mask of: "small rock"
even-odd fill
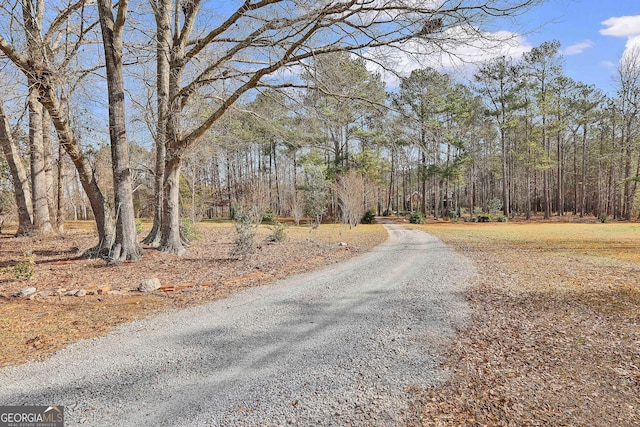
[[[20,290],[16,295],[18,297],[22,298],[27,297],[31,295],[36,293],[36,288],[34,287],[28,287]]]
[[[76,297],[83,297],[87,295],[87,291],[83,289],[79,289],[75,294]]]
[[[80,290],[76,289],[72,289],[74,290],[69,291],[64,294],[64,296],[72,296],[76,295],[76,293]]]
[[[347,246],[347,243],[345,242],[340,242],[339,241],[338,246],[345,247]]]
[[[112,287],[108,285],[102,287],[97,290],[98,293],[106,293],[111,290],[112,290]]]
[[[143,281],[140,285],[138,289],[141,292],[151,292],[155,291],[159,289],[161,285],[160,280],[156,278],[151,278],[153,279],[148,279]]]

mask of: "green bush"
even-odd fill
[[[262,213],[261,218],[262,218],[262,222],[271,224],[277,222],[276,219],[276,213],[271,209],[267,209],[266,211]]]
[[[201,235],[199,228],[188,218],[184,218],[181,223],[180,228],[180,233],[182,238],[187,242],[191,242],[191,241],[199,239]]]
[[[240,207],[237,207],[234,211],[234,224],[236,232],[236,238],[234,242],[234,247],[231,252],[232,256],[244,259],[250,254],[255,251],[255,246],[254,241],[258,223],[257,225],[254,215]]]
[[[33,274],[36,263],[35,262],[35,256],[30,252],[23,252],[23,259],[16,264],[15,266],[7,267],[0,269],[0,273],[6,273],[11,275],[17,280],[26,279],[24,280],[29,280]]]
[[[606,223],[608,220],[608,215],[606,214],[602,214],[598,216],[599,221],[602,223]]]
[[[493,220],[493,216],[490,214],[480,214],[476,216],[477,222],[492,222]]]
[[[285,225],[277,221],[275,221],[274,225],[268,227],[272,232],[267,239],[273,242],[284,242],[287,238],[287,234]]]
[[[360,222],[363,224],[371,224],[375,223],[375,212],[372,210],[367,210],[362,217]]]
[[[409,222],[413,224],[424,224],[426,220],[423,214],[419,212],[413,212],[409,217]]]
[[[458,214],[456,210],[455,209],[451,209],[449,210],[448,211],[448,216],[450,221],[457,221],[458,217]]]
[[[490,200],[488,204],[488,209],[490,214],[496,215],[502,208],[503,207],[502,202],[502,200],[498,198],[493,198],[495,199]]]
[[[141,234],[144,230],[144,227],[142,221],[139,219],[137,219],[135,224],[136,232],[137,234]]]
[[[498,223],[499,222],[506,222],[508,221],[508,217],[504,215],[498,215],[496,219]]]

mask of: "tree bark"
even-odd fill
[[[9,167],[14,187],[14,194],[18,211],[18,229],[15,236],[20,236],[31,235],[33,232],[31,194],[28,179],[25,168],[22,162],[20,154],[14,142],[9,124],[5,114],[2,102],[0,102],[0,143]]]
[[[111,148],[116,216],[116,229],[115,240],[110,249],[109,259],[116,262],[139,259],[142,254],[141,248],[137,240],[133,202],[132,181],[125,121],[125,101],[122,56],[122,33],[128,5],[128,0],[119,0],[116,19],[113,15],[112,4],[110,0],[98,0],[97,4],[102,35],[106,66],[109,107],[109,125]]]
[[[54,233],[49,210],[47,180],[46,176],[45,145],[43,137],[43,107],[39,99],[39,94],[34,84],[34,77],[28,75],[29,92],[28,97],[30,157],[31,163],[31,180],[34,230],[42,236]],[[26,41],[26,51],[34,72],[37,75],[42,73],[46,57],[42,40],[42,22],[44,18],[44,0],[22,0],[22,11]]]
[[[168,156],[165,164],[164,195],[164,201],[162,225],[162,239],[160,245],[160,251],[180,255],[186,254],[186,250],[183,244],[180,232],[179,197],[179,186],[181,163],[181,157],[175,155]]]
[[[64,217],[65,219],[64,210],[64,166],[63,157],[64,153],[62,145],[58,143],[57,177],[57,197],[56,228],[59,233],[62,233],[64,230]]]
[[[105,202],[104,197],[97,184],[92,167],[76,140],[65,111],[60,104],[58,87],[51,79],[52,72],[48,67],[39,25],[35,24],[35,15],[42,16],[45,2],[39,0],[37,8],[38,14],[33,9],[33,5],[27,0],[22,0],[25,33],[29,47],[33,45],[39,46],[40,54],[35,56],[36,62],[0,36],[0,49],[22,72],[32,82],[32,86],[39,91],[40,101],[50,114],[60,142],[63,146],[73,162],[84,190],[89,200],[94,216],[99,237],[98,245],[86,252],[92,255],[100,251],[104,246],[105,242],[110,241],[113,233],[113,224],[111,220],[110,211]]]
[[[49,235],[54,233],[50,215],[49,208],[47,180],[45,168],[45,149],[43,137],[43,107],[38,98],[37,90],[31,89],[28,96],[29,114],[29,136],[30,148],[32,195],[33,217],[34,231],[40,235]]]
[[[52,149],[53,145],[52,140],[52,131],[53,129],[50,115],[46,108],[43,108],[43,114],[42,118],[43,130],[42,134],[43,138],[44,170],[46,182],[47,201],[50,219],[52,224],[56,223],[56,195],[53,174],[53,162]]]
[[[163,212],[163,203],[164,193],[163,188],[166,151],[166,142],[169,108],[170,67],[171,45],[171,8],[172,0],[158,0],[152,3],[154,10],[157,31],[156,36],[156,66],[157,118],[155,144],[156,148],[154,190],[154,215],[152,229],[142,242],[157,248],[160,244]]]

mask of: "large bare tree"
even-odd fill
[[[61,38],[67,40],[68,44],[58,61],[53,61],[54,43],[73,13],[79,13],[83,23],[85,6],[90,2],[83,0],[70,2],[48,21],[50,26],[45,30],[39,17],[43,16],[45,4],[44,0],[19,0],[23,12],[19,15],[12,9],[10,19],[20,22],[24,28],[24,43],[30,46],[26,55],[23,51],[21,39],[17,38],[15,34],[0,35],[0,50],[24,75],[37,100],[48,111],[59,140],[75,166],[82,186],[89,200],[94,215],[99,236],[99,241],[95,249],[97,253],[105,249],[113,239],[113,223],[110,209],[102,192],[99,187],[91,164],[76,137],[63,99],[62,80],[67,73],[67,68],[85,41],[85,36],[97,23],[82,24],[76,34],[68,34]],[[38,60],[32,61],[33,55]]]
[[[111,0],[98,0],[97,2],[105,59],[109,106],[109,130],[111,147],[114,189],[114,198],[116,213],[116,231],[114,243],[110,249],[109,258],[114,261],[137,260],[141,255],[142,251],[137,239],[133,202],[132,181],[125,118],[125,97],[123,67],[123,40],[122,35],[128,10],[128,0],[119,0],[115,17]]]
[[[219,19],[208,19],[210,26],[198,28],[197,36],[192,37],[198,12],[209,3],[198,0],[181,1],[180,7],[174,7],[172,44],[169,75],[169,112],[165,134],[164,193],[160,246],[162,251],[180,254],[185,251],[179,230],[179,187],[181,158],[187,148],[201,139],[216,122],[245,95],[260,87],[295,87],[295,79],[287,82],[286,73],[295,74],[295,68],[320,55],[344,51],[371,58],[377,49],[412,50],[419,45],[434,52],[448,51],[456,44],[486,36],[479,26],[491,18],[514,15],[539,2],[535,0],[508,1],[504,0],[422,2],[393,0],[382,2],[374,0],[324,1],[247,0],[232,9],[225,7],[226,15]],[[198,109],[198,117],[187,124],[182,119],[186,113]],[[207,110],[192,101],[204,98],[210,100]],[[156,0],[156,15],[167,7]]]
[[[22,161],[20,153],[14,141],[11,128],[5,113],[2,101],[0,101],[0,144],[10,170],[11,175],[14,188],[14,193],[18,210],[18,229],[15,236],[30,235],[33,230],[32,216],[31,191],[25,167]]]

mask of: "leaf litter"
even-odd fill
[[[82,248],[92,247],[96,238],[90,222],[69,222],[64,235],[45,238],[14,238],[9,234],[0,234],[0,267],[14,266],[29,252],[36,256],[32,277],[27,281],[18,280],[9,273],[0,273],[0,366],[14,365],[44,357],[78,340],[103,335],[119,324],[170,309],[177,309],[222,298],[248,287],[265,285],[278,279],[341,261],[361,253],[384,241],[388,235],[382,225],[360,225],[352,230],[342,225],[324,225],[315,231],[305,227],[287,227],[288,239],[280,243],[268,242],[269,229],[261,226],[256,237],[256,252],[243,261],[230,255],[235,235],[231,223],[201,223],[202,237],[191,244],[186,255],[178,257],[147,248],[143,258],[139,262],[108,265],[102,260],[80,258]],[[135,290],[142,281],[151,278],[159,278],[162,288],[154,293],[142,293]],[[13,295],[28,286],[37,288],[37,293],[27,298],[18,298]]]
[[[411,389],[414,420],[411,425],[440,426],[640,426],[640,241],[637,224],[510,224],[448,224],[428,225],[421,228],[439,237],[475,262],[479,273],[466,293],[473,312],[471,325],[458,333],[443,365],[450,374],[449,380],[436,389]]]

